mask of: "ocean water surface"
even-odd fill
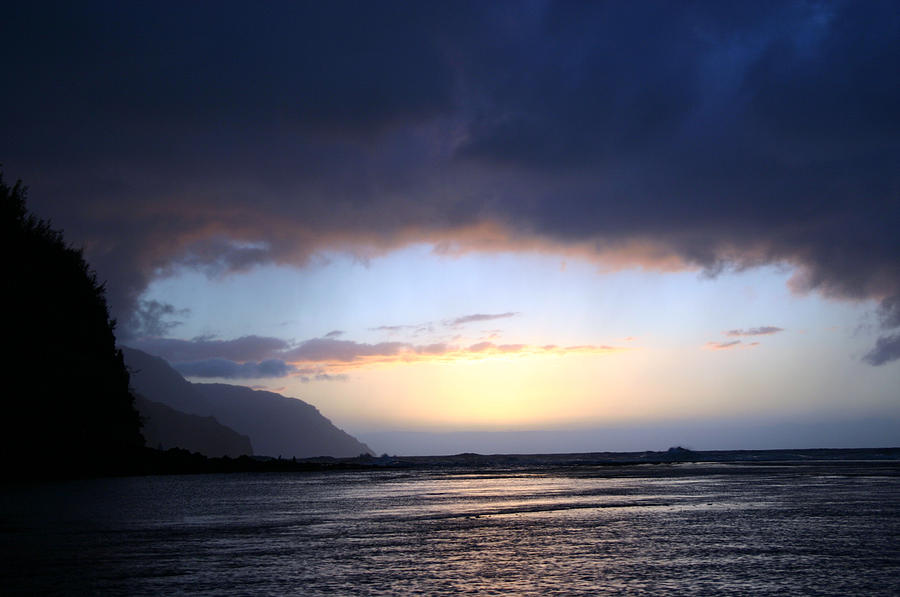
[[[530,595],[574,594],[685,595],[772,594],[795,595],[900,595],[900,463],[842,462],[837,463],[697,464],[468,469],[433,468],[315,473],[161,476],[10,485],[0,488],[0,567],[4,594],[172,595],[176,594],[359,595],[505,594]]]

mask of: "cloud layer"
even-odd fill
[[[776,326],[761,326],[745,329],[734,329],[722,332],[724,336],[734,338],[768,336],[776,334],[785,331],[784,329]],[[714,351],[748,348],[754,347],[760,345],[759,341],[746,342],[740,339],[725,341],[713,341],[707,342],[704,346],[705,349]]]
[[[900,320],[900,109],[900,18],[894,1],[773,3],[361,3],[294,4],[250,11],[238,3],[191,3],[176,10],[162,3],[79,3],[48,9],[27,2],[8,7],[0,24],[0,48],[6,79],[16,82],[16,92],[0,96],[1,157],[9,177],[22,177],[32,186],[31,205],[83,246],[107,287],[122,336],[162,332],[172,306],[140,304],[138,298],[150,279],[182,264],[214,274],[272,263],[303,265],[319,249],[344,249],[366,256],[414,242],[432,242],[438,251],[539,250],[596,259],[611,267],[698,268],[710,273],[777,262],[795,267],[792,289],[845,299],[880,301],[884,335],[877,346],[890,347]],[[876,348],[877,354],[894,361],[897,353]]]
[[[175,368],[185,376],[203,378],[248,379],[284,377],[290,375],[298,377],[303,381],[342,381],[347,379],[345,372],[356,368],[387,364],[482,359],[501,357],[562,356],[573,354],[610,354],[630,349],[606,345],[581,345],[573,346],[513,344],[498,344],[487,341],[466,345],[444,343],[416,344],[405,342],[366,343],[325,337],[311,339],[292,345],[276,338],[252,336],[226,341],[203,339],[186,340],[142,338],[131,342],[132,347],[158,355],[173,363]]]
[[[278,338],[251,335],[229,340],[224,340],[202,337],[186,340],[167,338],[144,337],[133,340],[129,345],[152,354],[161,356],[171,362],[188,362],[205,361],[211,359],[223,359],[242,362],[266,360],[289,348],[290,344],[286,341]]]
[[[240,363],[220,358],[211,358],[206,360],[176,363],[172,366],[186,377],[211,378],[242,379],[274,378],[286,376],[296,371],[294,367],[279,359],[271,359],[259,362],[248,362]]]

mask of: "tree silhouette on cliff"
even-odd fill
[[[19,181],[12,188],[4,183],[0,172],[0,198],[2,213],[2,254],[5,259],[3,303],[4,337],[7,350],[4,365],[0,459],[12,473],[61,474],[89,474],[121,471],[144,442],[121,351],[115,345],[114,322],[109,315],[104,288],[79,251],[66,245],[62,232],[28,212],[25,202],[26,190]]]

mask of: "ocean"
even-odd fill
[[[504,595],[900,595],[900,462],[859,462],[696,463],[563,466],[428,467],[354,471],[156,476],[5,485],[0,488],[0,568],[3,594],[116,595],[426,595],[449,594]]]

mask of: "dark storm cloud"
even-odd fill
[[[864,356],[863,360],[873,366],[879,366],[892,361],[900,359],[900,334],[896,334],[880,337],[876,342],[875,347]]]
[[[489,159],[543,169],[569,169],[627,153],[646,150],[680,123],[698,98],[696,57],[703,43],[695,35],[681,35],[680,28],[694,24],[691,9],[674,3],[639,4],[611,3],[548,3],[539,18],[522,18],[517,27],[498,31],[496,41],[482,40],[483,59],[472,61],[469,75],[477,81],[493,109],[481,111],[469,139],[460,149],[461,155]],[[647,36],[644,31],[659,32]],[[490,45],[496,50],[484,52]]]
[[[882,301],[879,307],[878,312],[882,327],[887,329],[900,327],[900,295],[896,295],[887,298]]]
[[[259,362],[249,362],[239,363],[226,359],[214,358],[199,361],[176,363],[172,366],[186,377],[205,378],[250,379],[286,377],[295,371],[294,367],[280,360],[270,359]]]
[[[154,300],[139,301],[132,314],[132,318],[130,322],[131,328],[139,336],[163,337],[183,322],[171,318],[188,315],[190,311],[186,309],[178,309],[172,305]]]
[[[0,59],[11,90],[0,97],[0,158],[10,178],[21,176],[32,187],[31,206],[81,244],[107,286],[122,335],[141,331],[140,293],[153,277],[182,266],[214,274],[269,263],[304,264],[316,250],[342,248],[367,256],[412,242],[490,250],[547,249],[616,256],[617,263],[701,268],[710,274],[774,262],[795,267],[792,289],[837,298],[880,301],[883,329],[900,327],[900,64],[900,14],[894,1],[757,3],[667,2],[366,3],[244,4],[85,3],[52,5],[18,3],[6,8],[0,26]]]
[[[52,124],[83,113],[117,123],[182,122],[194,127],[200,121],[217,127],[223,120],[241,115],[244,119],[274,118],[284,125],[360,132],[383,127],[395,121],[415,120],[452,107],[450,64],[440,56],[434,37],[441,22],[451,23],[459,8],[419,7],[405,3],[287,2],[256,6],[241,2],[206,2],[145,4],[110,2],[89,2],[78,5],[36,2],[11,6],[5,11],[4,44],[12,79],[29,82],[17,94],[54,110],[46,114]],[[111,140],[115,132],[101,129],[87,142],[99,145]],[[135,149],[149,151],[166,149],[166,139],[152,147]],[[67,93],[64,103],[54,94]]]

